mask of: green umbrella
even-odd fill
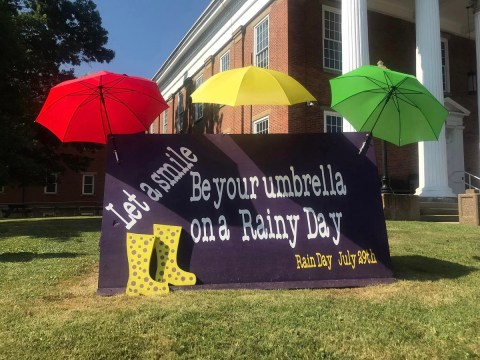
[[[385,140],[398,146],[421,141],[437,140],[448,113],[442,104],[412,75],[396,72],[380,66],[363,66],[331,80],[332,102],[330,106],[348,120],[357,131],[366,132],[378,138]],[[372,137],[368,136],[367,145]]]

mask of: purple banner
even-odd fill
[[[370,283],[392,281],[388,243],[377,172],[371,148],[367,156],[358,156],[358,150],[366,135],[360,133],[340,134],[258,135],[120,135],[114,138],[120,161],[116,163],[111,142],[109,145],[100,254],[99,293],[107,294],[125,291],[129,273],[126,239],[128,233],[154,235],[154,226],[158,224],[181,228],[176,261],[181,269],[196,276],[194,287],[220,288],[253,287],[267,288],[290,287],[358,286]],[[153,254],[149,267],[153,278],[161,259]]]

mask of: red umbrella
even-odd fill
[[[168,106],[162,96],[155,82],[144,78],[112,73],[104,71],[80,78],[63,82],[52,88],[36,120],[40,124],[44,126],[52,132],[63,142],[89,142],[105,144],[109,134],[128,134],[146,131],[150,125]]]

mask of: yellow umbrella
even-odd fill
[[[315,97],[306,90],[300,83],[290,76],[281,72],[252,66],[249,66],[225,71],[217,74],[208,79],[196,90],[191,95],[193,103],[210,103],[234,106],[241,105],[291,105],[303,102],[316,101]]]

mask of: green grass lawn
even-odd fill
[[[394,284],[351,289],[182,291],[156,297],[97,296],[98,243],[101,218],[66,218],[54,219],[2,220],[0,226],[0,359],[294,359],[480,359],[480,227],[463,225],[410,222],[387,222],[394,274],[397,280]]]

